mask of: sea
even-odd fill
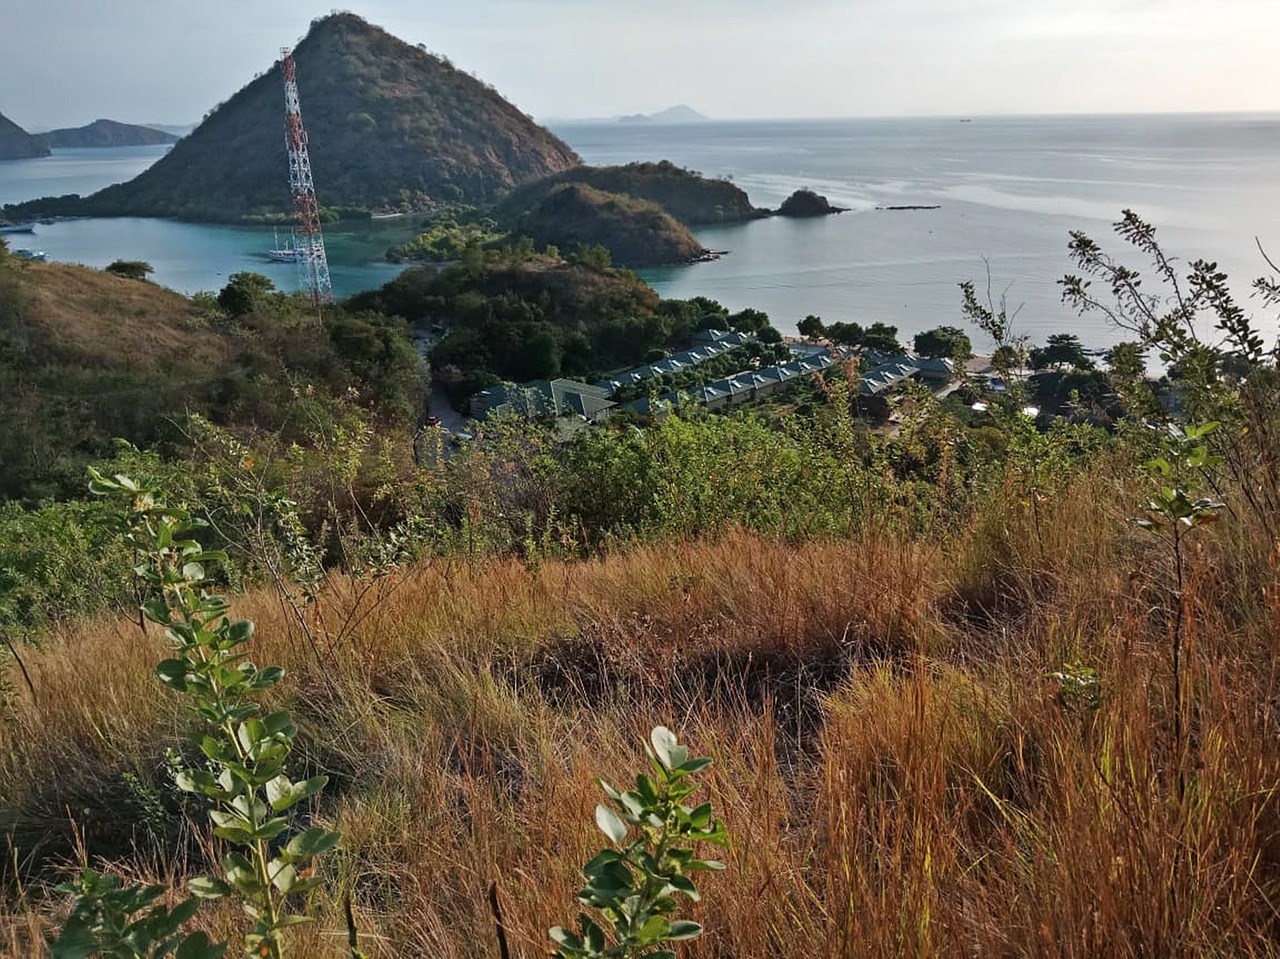
[[[795,189],[812,188],[849,212],[811,220],[770,219],[696,229],[705,247],[729,252],[717,261],[643,272],[664,297],[710,296],[730,308],[761,308],[784,333],[809,313],[828,321],[888,322],[904,336],[941,324],[964,326],[959,283],[968,279],[1015,315],[1014,330],[1040,343],[1053,332],[1073,332],[1098,349],[1128,337],[1098,315],[1079,316],[1062,304],[1058,279],[1073,270],[1067,247],[1072,231],[1083,231],[1124,262],[1141,269],[1147,264],[1113,234],[1113,224],[1130,208],[1154,225],[1166,251],[1184,266],[1199,258],[1215,261],[1231,276],[1238,298],[1251,309],[1250,281],[1271,272],[1259,246],[1280,262],[1280,114],[1176,114],[1131,116],[1028,116],[713,122],[675,125],[634,123],[559,124],[552,128],[590,164],[666,159],[709,176],[731,178],[760,207],[776,207]],[[237,270],[265,272],[284,290],[296,286],[296,268],[266,260],[271,230],[140,219],[87,219],[44,225],[10,245],[40,248],[56,260],[103,266],[115,259],[143,259],[154,265],[154,280],[184,292],[218,289]],[[162,155],[164,147],[56,151],[51,158],[0,163],[0,203],[92,190],[136,175]],[[335,289],[340,296],[381,284],[402,269],[384,260],[382,252],[408,232],[405,223],[380,221],[356,226],[338,224],[326,233]],[[1259,326],[1275,334],[1276,321],[1259,314]],[[1159,296],[1153,277],[1143,288]],[[887,210],[905,205],[937,209]]]

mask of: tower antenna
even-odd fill
[[[301,116],[295,64],[290,48],[281,48],[281,64],[285,85],[286,113],[286,144],[288,153],[290,184],[298,223],[295,246],[300,276],[300,285],[316,304],[333,303],[333,294],[307,143],[307,137]]]

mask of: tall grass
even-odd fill
[[[579,867],[598,847],[593,776],[619,777],[642,761],[642,733],[662,721],[715,762],[707,784],[731,836],[727,872],[708,877],[694,915],[708,933],[686,949],[689,956],[1269,956],[1280,952],[1280,751],[1274,721],[1280,592],[1264,543],[1229,520],[1190,557],[1186,756],[1174,754],[1162,555],[1123,519],[1133,491],[1105,465],[1056,492],[1034,524],[1028,510],[999,489],[969,527],[941,544],[900,534],[790,545],[735,531],[712,540],[647,545],[584,562],[433,561],[369,584],[332,575],[305,632],[269,591],[240,596],[235,613],[256,620],[262,659],[284,663],[307,762],[334,776],[331,799],[315,813],[342,830],[345,842],[297,956],[346,956],[343,899],[348,895],[369,956],[492,957],[498,952],[487,890],[496,884],[513,956],[546,955],[548,927],[572,919]],[[12,841],[0,947],[9,956],[37,955],[37,931],[56,923],[61,906],[47,886],[83,847],[120,871],[176,883],[207,855],[207,837],[165,827],[156,806],[182,814],[164,776],[164,753],[187,720],[147,675],[161,643],[134,624],[101,620],[71,626],[26,658],[36,697],[14,684],[0,736],[0,817]],[[1065,696],[1051,673],[1076,660],[1096,670],[1102,686],[1098,708]],[[211,909],[200,915],[211,932],[226,935],[242,918]],[[1178,768],[1188,772],[1185,796],[1174,787]]]

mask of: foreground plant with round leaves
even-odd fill
[[[150,951],[120,952],[124,956],[187,957],[221,956],[224,946],[208,946],[205,952],[193,951],[204,934],[182,937],[176,927],[194,914],[199,900],[236,895],[255,924],[244,940],[244,955],[273,959],[283,956],[283,931],[310,918],[292,909],[290,903],[321,881],[312,874],[315,859],[337,847],[339,834],[317,827],[293,831],[293,813],[300,804],[325,788],[327,776],[294,781],[285,770],[297,732],[288,711],[265,714],[253,697],[278,684],[285,674],[280,666],[256,666],[243,650],[253,633],[253,622],[231,619],[229,603],[208,586],[206,566],[227,560],[225,554],[205,550],[192,535],[204,524],[187,511],[164,505],[158,489],[119,474],[110,478],[92,470],[91,491],[121,501],[116,521],[141,560],[134,570],[149,594],[142,611],[148,620],[163,627],[173,655],[157,665],[155,674],[166,687],[188,696],[206,731],[193,737],[206,762],[202,768],[182,768],[175,777],[178,788],[209,800],[213,832],[230,847],[221,859],[222,875],[193,879],[188,886],[193,897],[162,917],[172,924],[171,938]],[[149,900],[134,888],[123,889],[88,870],[82,878],[74,914],[98,915],[111,906],[125,923],[159,894],[148,889]],[[59,944],[81,928],[64,927]]]
[[[576,933],[557,926],[549,934],[558,946],[552,955],[566,959],[641,959],[675,959],[676,954],[667,944],[697,938],[703,931],[697,922],[672,918],[678,909],[680,894],[695,902],[701,898],[690,873],[724,869],[721,862],[697,858],[694,844],[701,841],[724,846],[728,839],[722,822],[713,818],[709,801],[693,807],[683,803],[701,788],[692,777],[712,764],[710,758],[692,758],[667,727],[655,727],[646,748],[655,776],[637,774],[634,790],[618,791],[603,780],[597,780],[610,802],[596,807],[596,824],[612,843],[582,867],[586,882],[577,899],[596,913],[600,920],[580,912]]]

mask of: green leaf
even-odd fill
[[[223,944],[212,945],[204,931],[197,931],[185,937],[182,941],[174,955],[174,959],[223,959],[227,946]]]
[[[191,879],[188,883],[188,888],[192,895],[202,899],[218,899],[229,895],[232,890],[228,883],[214,877],[203,876]]]
[[[627,837],[627,827],[615,813],[604,805],[597,805],[595,815],[597,826],[610,840],[619,845],[623,844]]]
[[[678,920],[671,923],[670,930],[666,938],[669,941],[689,940],[698,937],[703,932],[703,927],[696,922],[685,920]]]
[[[640,943],[645,944],[663,941],[668,939],[672,924],[663,916],[652,916],[642,925],[637,934]]]
[[[188,687],[187,678],[190,666],[186,661],[178,659],[165,659],[155,666],[155,673],[160,682],[167,687],[179,692],[186,692]]]
[[[676,767],[675,771],[686,775],[697,773],[711,765],[713,761],[709,758],[702,757],[687,760]]]
[[[687,748],[680,746],[674,733],[665,726],[657,726],[651,732],[650,739],[656,757],[666,769],[672,770],[684,763],[687,759]]]
[[[286,852],[292,856],[299,858],[309,858],[317,856],[329,851],[336,847],[340,839],[339,834],[319,827],[312,827],[292,838],[286,846]]]

